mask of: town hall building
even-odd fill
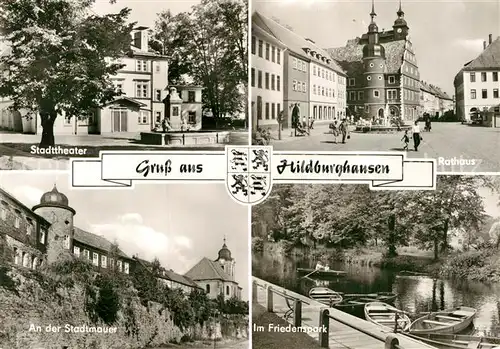
[[[418,119],[420,112],[420,75],[414,49],[409,36],[409,27],[404,17],[404,13],[400,2],[396,19],[390,31],[380,31],[375,21],[375,6],[372,0],[371,21],[366,34],[348,41],[345,47],[327,49],[331,57],[337,61],[347,73],[348,77],[347,86],[347,111],[350,117],[357,119],[361,118],[379,124],[389,125],[396,120],[410,122]]]

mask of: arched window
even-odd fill
[[[209,294],[210,292],[210,284],[207,284],[206,287],[206,293]]]
[[[23,265],[25,267],[29,267],[30,265],[30,257],[28,253],[24,252],[22,253]]]
[[[14,255],[14,262],[15,264],[19,264],[19,253],[18,248],[14,247],[13,249]]]
[[[37,257],[35,256],[33,256],[31,260],[31,269],[36,270],[37,268]]]

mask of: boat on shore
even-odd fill
[[[340,302],[342,302],[342,296],[338,293],[326,287],[313,287],[309,292],[309,297],[314,300],[326,305],[331,306]]]
[[[496,337],[482,337],[465,335],[445,334],[418,334],[418,335],[409,333],[408,336],[434,346],[444,349],[496,349],[500,348],[500,338]]]
[[[347,273],[344,271],[332,270],[328,270],[318,269],[320,270],[309,268],[297,268],[297,273],[304,274],[309,274],[308,277],[315,277],[313,276],[320,277],[328,277],[343,276]]]
[[[435,312],[433,312],[428,314],[415,320],[411,325],[408,331],[413,334],[455,334],[460,332],[470,326],[477,311],[476,309],[468,307],[456,307],[458,308]]]
[[[391,330],[395,329],[397,323],[397,328],[402,331],[407,331],[411,324],[411,320],[405,313],[391,305],[381,302],[371,302],[366,304],[365,303],[364,311],[365,315],[365,319],[371,322],[381,326],[390,328]]]

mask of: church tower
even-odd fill
[[[45,238],[45,243],[47,251],[47,262],[50,264],[62,257],[68,256],[72,253],[74,232],[73,225],[73,218],[76,213],[74,209],[69,206],[68,198],[57,190],[55,184],[52,190],[43,194],[38,205],[34,206],[32,210],[37,214],[46,219],[51,225]]]
[[[222,269],[230,276],[232,281],[234,281],[235,261],[231,256],[231,253],[226,244],[226,239],[224,238],[223,246],[222,247],[219,251],[218,253],[218,257],[216,261],[217,262],[221,265]]]
[[[408,35],[409,28],[405,19],[404,18],[404,13],[402,9],[401,0],[400,0],[399,5],[399,9],[397,12],[398,17],[395,21],[393,26],[394,34],[394,40],[405,40]]]
[[[385,118],[384,112],[385,108],[385,78],[384,74],[386,70],[385,51],[384,47],[379,43],[379,36],[378,27],[375,21],[376,14],[374,7],[374,0],[372,0],[371,22],[368,28],[368,42],[363,48],[363,58],[364,74],[363,76],[365,89],[364,90],[364,103],[365,111],[370,118]]]

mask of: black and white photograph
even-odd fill
[[[0,169],[67,169],[68,158],[97,157],[102,150],[222,150],[226,144],[247,145],[249,141],[247,113],[248,53],[248,5],[246,0],[191,0],[163,1],[105,0],[49,0],[37,1],[24,0],[20,1],[3,1],[0,16],[0,63],[3,73],[0,77]]]
[[[500,348],[500,178],[484,176],[444,175],[438,177],[436,191],[372,191],[367,185],[325,184],[275,184],[268,200],[252,208],[252,347],[256,349],[266,348],[439,348]]]
[[[191,348],[248,349],[249,279],[249,251],[248,208],[233,201],[222,184],[139,185],[133,190],[77,190],[70,188],[67,173],[50,171],[1,171],[0,176],[0,348],[16,349],[37,348],[128,349],[151,348]]]
[[[500,31],[500,4],[496,1],[422,1],[388,0],[326,1],[254,0],[252,4],[250,58],[251,63],[250,82],[252,130],[252,144],[271,145],[277,150],[304,151],[400,151],[412,158],[436,158],[439,173],[497,173],[500,167],[500,156],[496,149],[500,141]]]

